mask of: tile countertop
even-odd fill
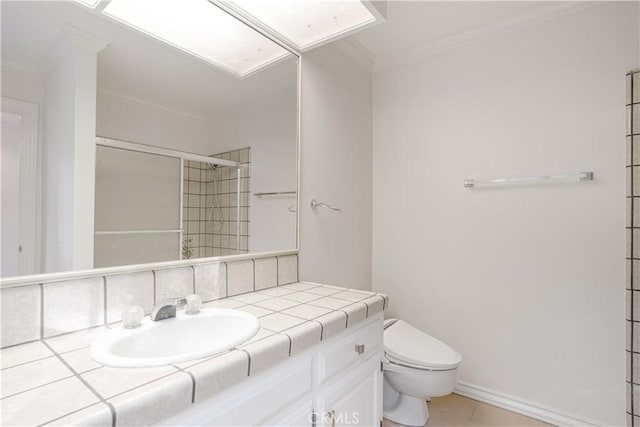
[[[0,350],[1,375],[0,426],[64,425],[120,426],[153,424],[178,412],[286,359],[319,342],[387,308],[387,295],[302,282],[234,296],[203,304],[204,307],[234,308],[251,313],[260,319],[261,329],[253,338],[237,348],[213,357],[170,365],[146,368],[115,368],[102,365],[90,358],[89,349],[92,342],[110,327],[99,327],[7,348]]]

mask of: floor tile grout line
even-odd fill
[[[89,408],[93,406],[104,402],[97,402],[81,408],[77,409],[62,416],[49,420],[42,424],[39,424],[38,427],[44,426],[54,422],[62,419],[71,415],[73,415],[79,412]],[[107,407],[109,405],[105,403]],[[115,424],[112,425],[115,427]]]
[[[106,400],[107,402],[110,400],[123,395],[132,391],[136,390],[153,383],[160,380],[165,379],[179,372],[178,368],[174,368],[176,370],[164,375],[162,375],[151,380],[137,385],[136,386],[109,396]],[[167,365],[172,367],[172,365]]]
[[[249,352],[245,349],[241,348],[238,348],[238,351],[242,351],[243,352],[247,355],[248,361],[247,373],[247,377],[251,376],[251,356]]]
[[[13,393],[7,395],[3,395],[0,399],[0,401],[11,398],[24,393],[27,393],[34,390],[60,382],[75,377],[74,373],[70,373],[72,374],[41,384]]]
[[[54,356],[56,355],[52,354],[51,355],[23,362],[13,365],[0,368],[0,372],[30,364],[31,363],[39,362],[48,359],[56,357]],[[7,396],[2,396],[5,397]]]
[[[62,358],[48,343],[44,342],[42,343],[48,347],[61,362],[74,374],[77,379],[87,387],[99,400],[107,405],[111,413],[112,417],[112,427],[116,427],[116,414],[115,407],[102,396],[96,389],[70,366],[67,361]]]
[[[192,384],[192,390],[191,403],[193,404],[195,403],[196,387],[196,380],[194,375],[190,372],[174,364],[170,365],[179,371],[182,372],[186,374],[191,378]],[[191,365],[194,366],[196,365]]]

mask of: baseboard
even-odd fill
[[[605,423],[570,414],[551,408],[546,407],[521,399],[463,381],[459,381],[454,393],[495,406],[558,426],[590,426],[605,425]]]

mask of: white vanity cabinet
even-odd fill
[[[164,425],[243,426],[379,426],[382,418],[382,376],[381,365],[383,328],[381,323],[384,316],[380,313],[276,365],[264,372],[248,378],[227,391],[195,404],[192,408],[165,421]]]

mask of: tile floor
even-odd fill
[[[454,394],[434,399],[429,403],[430,418],[426,427],[472,426],[519,427],[544,426],[551,426],[539,420],[534,419],[490,405]],[[383,427],[399,427],[399,425],[384,419]]]

